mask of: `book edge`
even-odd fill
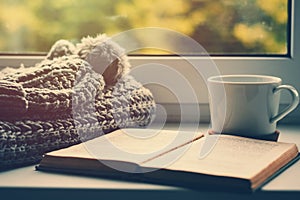
[[[299,152],[293,157],[291,157],[291,159],[276,170],[269,176],[261,182],[257,184],[257,186],[252,188],[253,191],[257,191],[260,190],[266,185],[290,167],[295,163],[300,160],[300,154]]]

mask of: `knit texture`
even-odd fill
[[[8,68],[0,72],[0,169],[4,169],[36,163],[40,161],[44,153],[66,147],[86,141],[120,128],[135,127],[142,127],[146,126],[150,123],[154,113],[155,105],[151,92],[145,88],[132,77],[126,73],[118,77],[114,84],[107,87],[103,76],[94,70],[92,65],[79,56],[71,54],[75,51],[70,51],[66,48],[59,48],[59,53],[50,52],[45,60],[33,67],[28,68],[12,69]]]

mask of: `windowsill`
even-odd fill
[[[300,197],[300,179],[295,178],[300,176],[300,160],[293,165],[262,188],[262,190],[253,194],[217,193],[205,191],[196,191],[179,188],[159,185],[112,180],[98,178],[47,173],[43,172],[35,171],[34,166],[30,166],[7,171],[0,173],[0,188],[1,196],[8,196],[12,199],[30,197],[30,199],[53,198],[62,197],[65,199],[80,199],[88,197],[101,198],[107,197],[110,199],[126,197],[127,199],[138,198],[144,199],[150,198],[174,198],[178,199],[185,198],[198,198],[203,195],[208,198],[230,196],[239,199],[252,197],[256,199],[261,198],[278,197]],[[280,125],[278,128],[281,133],[279,141],[295,143],[300,147],[300,125]],[[167,124],[166,129],[176,129],[179,124]],[[203,131],[208,129],[208,124],[201,124],[198,130]],[[182,126],[188,131],[189,125],[187,124]]]

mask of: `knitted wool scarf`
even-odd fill
[[[83,142],[121,128],[147,126],[150,122],[155,110],[155,104],[151,92],[135,80],[132,76],[124,74],[118,75],[118,79],[107,88],[104,77],[100,74],[94,71],[93,66],[79,56],[63,54],[50,59],[46,59],[33,67],[7,70],[0,71],[0,169],[7,169],[36,163],[40,161],[44,153],[66,147]]]

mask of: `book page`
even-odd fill
[[[178,159],[169,165],[165,167],[166,169],[206,174],[219,176],[238,177],[236,178],[250,179],[263,170],[268,168],[269,165],[274,162],[285,162],[295,156],[297,153],[296,145],[284,143],[250,139],[234,136],[224,135],[220,135],[215,146],[213,146],[209,154],[205,158],[200,158],[200,152],[206,139],[214,139],[219,136],[211,135],[196,141],[192,145],[190,149]],[[143,164],[146,167],[160,167],[162,162],[169,157],[174,158],[178,150],[176,150]],[[291,150],[292,155],[284,154]],[[269,169],[269,170],[274,172],[275,168]]]
[[[199,132],[164,130],[140,129],[121,129],[86,142],[68,148],[55,151],[47,154],[51,156],[78,157],[102,160],[113,160],[130,162],[139,164],[146,160],[174,149],[183,145],[184,146],[189,143],[189,142],[204,136],[203,134]]]

